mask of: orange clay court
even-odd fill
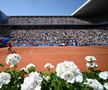
[[[108,70],[108,47],[106,46],[82,46],[78,47],[68,46],[58,46],[60,47],[52,46],[42,47],[40,46],[36,47],[38,46],[35,46],[31,47],[13,47],[13,51],[14,50],[21,55],[22,59],[18,65],[18,68],[21,68],[26,66],[27,64],[32,63],[36,65],[38,71],[47,71],[44,68],[44,64],[48,62],[54,64],[52,65],[56,66],[56,64],[62,62],[66,60],[71,60],[75,62],[77,64],[81,71],[87,70],[86,63],[86,62],[84,58],[89,55],[95,56],[97,60],[96,62],[99,66],[99,69],[102,70]],[[7,48],[0,48],[0,63],[1,63],[5,64],[5,60],[7,55]],[[8,65],[4,67],[9,67]]]

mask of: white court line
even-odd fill
[[[33,48],[29,53],[30,56],[33,52],[35,48]]]

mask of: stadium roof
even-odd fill
[[[3,23],[7,21],[7,17],[1,10],[0,12],[0,23]]]
[[[9,1],[5,0],[1,0],[0,7],[0,8],[6,15],[11,16],[68,16],[85,17],[92,17],[103,16],[107,15],[108,17],[108,9],[107,11],[108,4],[108,0],[47,0],[45,1],[41,0],[37,1],[39,0],[32,1],[34,0],[15,0],[17,1],[13,0]]]
[[[72,16],[79,17],[97,17],[104,16],[108,16],[108,0],[87,0],[87,2],[86,2],[79,8],[74,12],[73,11]]]

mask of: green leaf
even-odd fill
[[[29,73],[37,71],[36,70],[36,68],[35,67],[31,67],[28,69]]]
[[[6,65],[0,64],[0,67],[4,67]]]

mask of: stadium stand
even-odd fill
[[[107,32],[108,27],[106,24],[105,28],[104,25],[98,25],[85,21],[75,18],[68,16],[11,16],[9,17],[8,18],[8,24],[1,24],[0,32],[2,36],[12,38],[14,46],[81,46],[98,45],[108,45],[108,30]],[[63,27],[70,24],[71,28],[65,28]],[[51,26],[50,28],[45,28],[41,26],[46,26],[44,25]],[[88,27],[83,29],[84,26],[88,26]],[[55,28],[55,24],[57,26],[58,28]],[[77,29],[72,27],[76,26],[77,28]],[[97,28],[93,26],[99,26]],[[38,26],[36,27],[31,27],[33,26]],[[63,28],[59,28],[60,26]],[[104,27],[100,27],[99,27],[100,26],[102,26]],[[81,26],[82,28],[79,27]],[[23,28],[20,28],[21,27]],[[37,28],[38,27],[40,28]],[[95,28],[92,28],[93,27]]]
[[[62,24],[89,24],[89,22],[75,18],[74,18],[70,16],[30,16],[32,17],[28,16],[10,16],[8,20],[8,24],[12,24],[15,25],[13,24],[22,25],[41,25],[39,24],[43,25],[48,24],[48,25],[52,24],[56,24],[56,25],[60,24],[64,25]]]

